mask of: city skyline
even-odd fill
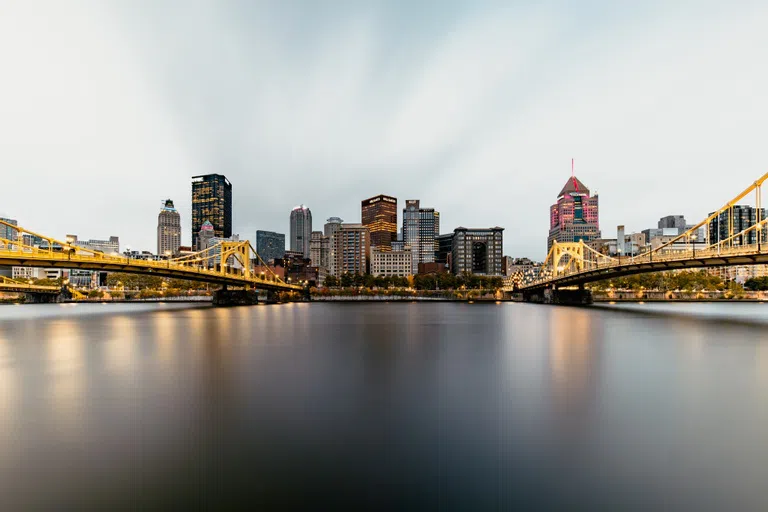
[[[35,191],[41,204],[54,204],[84,182],[93,187],[88,206],[60,208],[56,215],[30,206],[23,194],[9,194],[0,208],[0,216],[15,218],[41,232],[63,235],[69,231],[95,237],[117,232],[128,247],[153,248],[157,197],[174,197],[185,226],[189,226],[188,178],[197,174],[224,173],[235,185],[233,233],[252,234],[258,229],[286,232],[285,212],[298,203],[308,204],[318,216],[358,220],[357,201],[381,190],[399,198],[418,197],[441,212],[444,232],[459,226],[516,226],[521,215],[527,220],[505,238],[504,253],[542,259],[551,193],[570,175],[570,158],[576,158],[576,174],[600,194],[604,232],[624,224],[628,232],[651,228],[664,212],[648,211],[646,195],[653,190],[654,202],[695,222],[720,205],[722,187],[691,187],[693,182],[727,174],[736,188],[765,169],[763,147],[768,98],[752,90],[766,79],[759,50],[767,46],[768,6],[744,1],[737,8],[713,2],[697,3],[695,16],[679,2],[651,2],[630,6],[587,4],[576,10],[565,2],[546,7],[529,3],[501,4],[477,2],[436,7],[366,2],[320,7],[307,4],[303,13],[282,2],[237,6],[203,2],[189,6],[183,19],[160,7],[111,2],[48,2],[46,6],[11,0],[0,20],[0,53],[6,65],[0,134],[5,142],[0,164],[15,189],[31,183],[46,184]],[[57,31],[49,31],[44,19],[57,19]],[[185,227],[182,244],[192,244]]]

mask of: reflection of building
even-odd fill
[[[556,203],[550,207],[550,227],[547,250],[551,248],[553,241],[564,242],[577,242],[581,240],[587,242],[595,238],[600,238],[598,211],[598,195],[591,196],[589,189],[573,175],[566,183],[558,195]]]
[[[296,207],[291,211],[290,218],[290,250],[300,252],[304,255],[305,258],[310,258],[310,243],[312,228],[312,218],[311,211],[304,204]]]
[[[158,216],[157,237],[157,254],[161,256],[166,256],[177,255],[181,244],[181,231],[180,216],[178,212],[175,208],[172,200],[168,199],[164,202],[164,206]]]
[[[256,251],[259,257],[267,264],[273,264],[275,259],[280,259],[284,256],[285,250],[285,235],[280,233],[256,230]]]
[[[371,248],[371,269],[370,273],[375,276],[391,276],[406,277],[412,274],[412,254],[410,249],[383,251],[377,248]]]
[[[503,228],[497,227],[486,229],[471,229],[460,227],[454,230],[452,249],[452,273],[457,274],[465,273],[492,276],[503,276],[502,266]]]
[[[365,274],[367,271],[370,242],[367,228],[360,224],[342,224],[340,229],[335,232],[331,239],[331,262],[330,274],[336,276],[346,273],[353,274]]]
[[[437,249],[435,239],[439,232],[439,213],[432,208],[420,208],[420,200],[406,200],[406,205],[403,211],[402,234],[402,240],[404,244],[410,246],[412,255],[412,274],[417,274],[419,263],[427,263],[434,262]]]
[[[198,234],[204,222],[209,221],[214,229],[214,236],[225,238],[232,236],[232,186],[225,176],[217,174],[197,176],[192,178],[192,247],[198,246]]]
[[[397,199],[383,194],[361,201],[361,213],[362,225],[368,229],[370,238],[370,246],[379,248],[386,251],[391,249],[391,243],[397,240]]]
[[[595,400],[596,390],[595,380],[599,377],[599,347],[601,343],[600,333],[595,331],[594,316],[576,309],[565,308],[552,312],[549,323],[550,327],[549,354],[551,385],[554,401],[558,412],[566,416],[585,417],[584,410]]]

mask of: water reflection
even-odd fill
[[[601,331],[594,326],[600,321],[583,309],[563,307],[554,307],[550,315],[549,324],[549,363],[554,403],[560,414],[567,417],[576,416],[586,416],[589,407],[594,401],[599,384],[599,357],[603,342]]]
[[[86,385],[86,377],[84,355],[84,341],[81,335],[81,327],[77,322],[70,320],[56,320],[49,323],[45,339],[45,351],[47,358],[48,399],[51,413],[50,425],[59,435],[75,437],[82,433],[85,410],[84,394]]]

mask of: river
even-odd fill
[[[624,304],[578,308],[509,303],[487,304],[446,303],[298,304],[223,308],[174,304],[97,304],[0,306],[0,498],[3,510],[216,507],[237,503],[247,509],[284,509],[296,504],[320,511],[350,503],[356,509],[474,510],[543,509],[768,510],[768,303]]]

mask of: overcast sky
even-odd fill
[[[505,254],[544,258],[550,205],[569,176],[571,158],[575,158],[577,177],[599,194],[602,234],[615,237],[616,224],[626,224],[628,232],[654,227],[660,215],[683,214],[693,222],[731,198],[768,169],[768,2],[653,1],[639,2],[513,2],[388,0],[223,1],[165,0],[0,0],[0,215],[18,219],[25,227],[59,238],[70,232],[87,239],[120,235],[121,247],[154,250],[157,216],[164,198],[173,198],[182,216],[183,244],[190,244],[191,175],[221,172],[233,182],[233,231],[253,241],[257,228],[288,233],[289,210],[302,202],[311,208],[316,231],[330,215],[359,223],[361,199],[381,193],[397,196],[401,209],[406,198],[440,210],[443,233],[458,227],[505,227]]]

